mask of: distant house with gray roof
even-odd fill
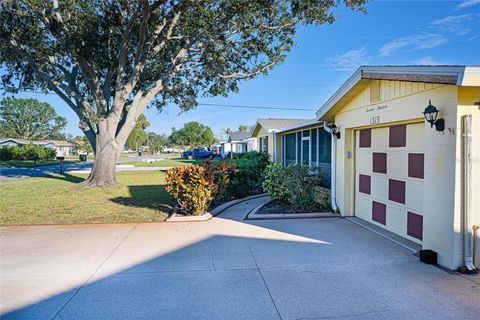
[[[223,157],[227,157],[231,153],[242,153],[252,151],[248,149],[248,142],[251,137],[251,132],[244,132],[236,131],[229,134],[226,141],[221,144],[221,152]]]

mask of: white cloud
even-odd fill
[[[379,56],[389,56],[396,51],[403,49],[420,50],[424,49],[428,49],[436,47],[448,42],[447,38],[440,34],[434,33],[429,34],[412,35],[400,38],[391,41],[385,44],[380,48],[379,52]]]
[[[417,60],[413,61],[413,64],[420,65],[447,65],[447,63],[433,59],[429,56],[428,57],[424,57]]]
[[[456,15],[448,16],[444,18],[435,20],[431,22],[431,26],[447,32],[451,32],[455,33],[459,35],[463,35],[467,34],[470,30],[465,27],[465,22],[472,19],[472,14],[464,14],[462,15]]]
[[[463,0],[457,7],[457,9],[461,9],[473,6],[477,4],[480,4],[480,0]]]
[[[355,69],[364,64],[367,64],[369,59],[367,53],[365,46],[361,48],[347,51],[347,52],[330,57],[326,59],[327,63],[331,66],[332,70],[339,71],[350,71]]]

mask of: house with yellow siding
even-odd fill
[[[312,148],[318,146],[319,132],[330,131],[332,149],[331,166],[333,207],[344,217],[361,220],[377,228],[382,228],[419,246],[437,252],[439,265],[453,270],[466,265],[469,269],[480,266],[480,244],[478,238],[480,222],[480,67],[460,66],[365,66],[360,68],[346,81],[316,113],[316,119],[296,128],[292,127],[277,133],[280,145],[277,156],[286,165],[292,163],[317,164],[321,159],[317,150],[311,155]]]
[[[253,127],[251,133],[251,140],[253,146],[255,146],[255,151],[264,152],[269,153],[273,162],[279,162],[281,158],[280,156],[277,160],[277,155],[282,152],[279,149],[279,138],[276,133],[279,130],[283,128],[303,123],[306,119],[295,119],[273,118],[259,118]]]

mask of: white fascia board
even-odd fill
[[[323,124],[316,119],[311,119],[313,120],[308,120],[299,124],[283,128],[277,130],[276,132],[279,133],[285,132],[289,131],[303,128],[309,126],[317,124],[321,124],[319,125]]]
[[[319,119],[324,115],[348,92],[362,79],[362,73],[375,74],[420,74],[427,75],[450,76],[457,76],[457,85],[461,86],[472,85],[480,85],[480,67],[476,66],[362,66],[328,99],[326,103],[322,105],[316,113],[317,120]]]
[[[353,86],[361,80],[362,68],[365,67],[360,67],[340,88],[336,91],[316,113],[316,117],[318,121],[333,105],[334,105],[349,91],[353,88]]]

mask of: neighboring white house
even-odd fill
[[[31,141],[22,139],[10,138],[0,139],[0,147],[5,146],[22,146],[27,144],[31,144],[45,147],[54,149],[56,153],[56,156],[62,156],[64,157],[73,155],[73,149],[78,146],[76,142],[70,141],[47,140],[45,141]]]
[[[249,151],[253,151],[248,149],[248,144],[251,137],[251,132],[243,132],[237,131],[229,134],[226,141],[221,143],[221,153],[222,157],[227,157],[231,153],[243,153]]]

